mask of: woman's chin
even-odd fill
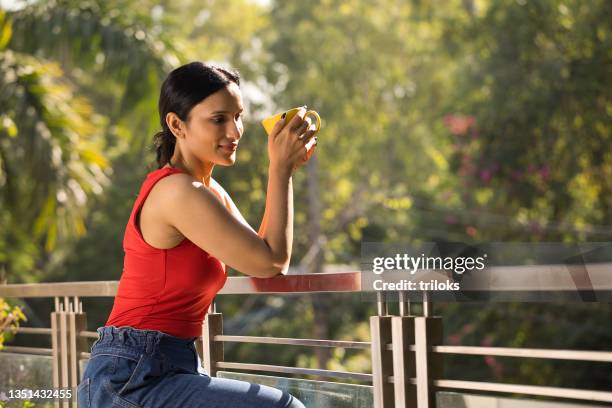
[[[216,163],[217,165],[226,166],[231,166],[235,164],[236,160],[236,155],[234,154],[230,155],[232,156],[227,156],[219,158]]]

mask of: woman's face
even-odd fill
[[[236,159],[236,149],[244,130],[242,120],[243,105],[241,93],[238,85],[233,82],[211,95],[193,107],[185,124],[185,136],[184,141],[192,156],[204,163],[210,163],[228,166],[233,165]]]

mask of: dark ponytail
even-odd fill
[[[160,118],[160,123],[162,130],[154,135],[154,143],[156,150],[156,159],[159,169],[169,162],[175,151],[176,139],[170,130],[165,119],[168,112],[174,112],[182,121],[187,121],[192,108],[210,95],[227,86],[232,82],[240,86],[240,76],[236,71],[225,69],[215,65],[198,62],[191,62],[172,71],[162,84],[158,106]]]
[[[174,153],[175,143],[176,145],[176,138],[170,131],[164,123],[164,130],[157,132],[154,136],[154,145],[156,149],[156,160],[159,168],[163,167],[167,163],[169,163],[171,158]]]

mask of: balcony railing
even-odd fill
[[[223,333],[223,315],[214,309],[207,315],[198,347],[205,369],[212,375],[241,379],[287,388],[294,392],[308,388],[312,394],[325,394],[327,387],[338,390],[346,386],[344,404],[324,402],[311,396],[314,406],[333,406],[416,407],[421,408],[482,406],[484,398],[494,398],[497,403],[505,398],[451,393],[447,391],[474,391],[489,393],[547,397],[566,402],[612,403],[612,391],[445,379],[443,375],[443,356],[449,354],[562,360],[612,363],[612,351],[565,350],[442,345],[443,319],[433,315],[433,304],[423,292],[422,315],[410,315],[411,305],[406,292],[399,292],[399,315],[389,315],[387,303],[381,293],[377,293],[377,315],[370,317],[370,342],[315,339],[238,336]],[[97,338],[97,333],[89,330],[81,299],[88,297],[114,297],[119,282],[112,281],[32,284],[14,284],[0,286],[0,298],[53,298],[55,305],[49,328],[20,327],[17,332],[51,336],[51,349],[7,345],[2,352],[51,357],[52,387],[76,388],[82,373],[82,364],[89,356],[90,340]],[[228,342],[317,347],[340,347],[348,349],[365,349],[371,351],[372,373],[365,373],[225,361],[223,345]],[[490,267],[482,278],[487,290],[495,292],[524,290],[537,291],[590,291],[595,293],[612,291],[612,263],[581,265],[580,280],[568,265],[546,265],[523,267]],[[373,291],[363,286],[360,271],[302,275],[291,275],[265,279],[245,277],[230,277],[219,295],[251,295],[340,292],[359,293]],[[273,377],[244,373],[250,371],[314,376],[320,378],[349,379],[367,383],[362,385]],[[542,402],[524,399],[526,406],[542,406]],[[486,288],[473,281],[472,289],[476,291]],[[63,401],[63,406],[75,405],[74,401]]]

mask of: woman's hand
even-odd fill
[[[314,150],[314,146],[310,146],[310,151],[306,147],[313,138],[317,128],[312,124],[309,118],[305,118],[306,108],[302,107],[294,117],[287,124],[284,118],[277,122],[268,137],[268,150],[271,169],[279,170],[289,175],[298,167],[307,162]]]
[[[307,146],[305,146],[307,150],[306,154],[304,155],[302,161],[300,161],[296,167],[297,168],[298,168],[305,164],[309,161],[315,150],[315,148],[317,144],[317,137],[313,137],[310,142],[305,145]],[[312,129],[316,129],[315,125],[311,125],[309,129],[312,128]]]

